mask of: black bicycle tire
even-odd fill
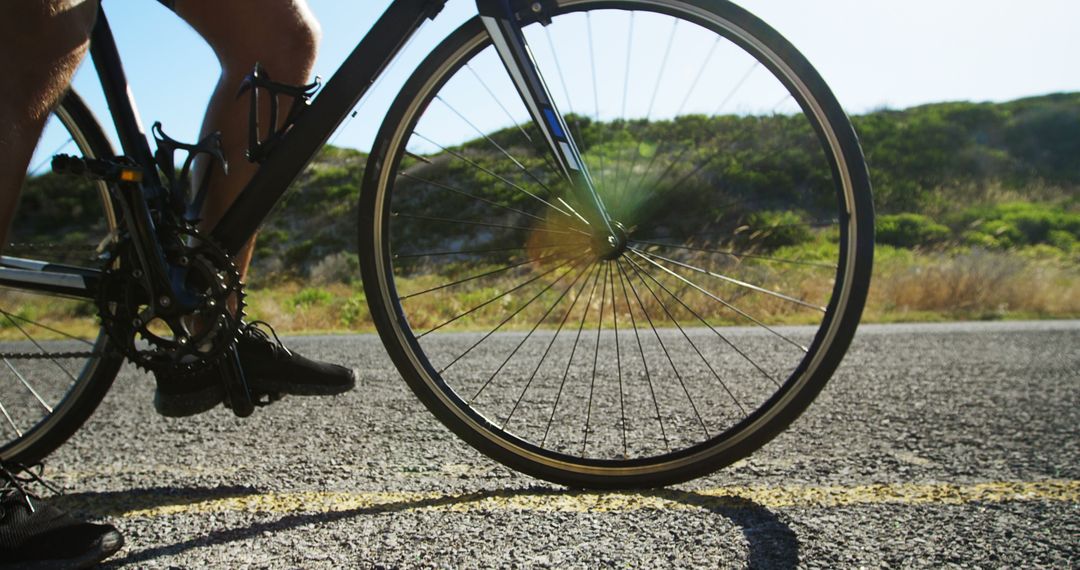
[[[852,284],[833,336],[814,370],[792,395],[787,385],[761,408],[770,410],[783,398],[785,405],[721,453],[715,453],[687,463],[648,472],[621,472],[617,469],[564,468],[530,458],[528,454],[499,443],[467,423],[422,377],[395,331],[395,320],[404,321],[404,316],[387,308],[392,302],[379,285],[380,265],[389,266],[389,252],[378,250],[377,217],[386,214],[377,210],[382,176],[395,170],[399,159],[391,145],[404,120],[426,79],[463,43],[483,30],[478,18],[467,22],[436,47],[408,80],[385,118],[368,161],[360,203],[360,258],[363,280],[373,319],[390,356],[413,392],[445,426],[482,453],[516,470],[556,483],[575,487],[598,488],[636,488],[669,485],[702,476],[744,458],[781,433],[802,414],[827,383],[846,352],[859,321],[868,290],[873,258],[873,208],[869,175],[858,139],[848,117],[820,75],[790,43],[752,14],[724,0],[641,1],[637,0],[582,0],[573,4],[601,7],[679,5],[714,14],[739,28],[776,54],[803,83],[825,116],[840,156],[829,155],[836,176],[846,175],[853,189],[855,220],[860,231],[851,242],[856,249],[852,256],[847,280]],[[753,49],[744,38],[726,37],[749,51]],[[847,166],[841,173],[835,159],[842,158]],[[830,303],[838,302],[835,293]]]
[[[110,388],[123,362],[122,356],[112,350],[106,333],[102,329],[92,350],[100,355],[90,359],[80,374],[78,381],[50,414],[21,436],[0,448],[0,461],[8,465],[29,465],[41,461],[72,437],[94,412]],[[113,147],[90,109],[74,90],[69,90],[62,98],[57,110],[67,114],[71,121],[73,129],[79,131],[94,157],[107,159],[116,156]]]

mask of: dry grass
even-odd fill
[[[864,321],[924,320],[928,318],[954,320],[1008,318],[1063,318],[1080,316],[1080,265],[1057,256],[1040,257],[1037,250],[1028,253],[975,251],[950,254],[941,253],[925,254],[896,253],[887,250],[878,262]]]
[[[419,332],[454,320],[442,330],[490,330],[520,309],[500,330],[526,330],[541,321],[541,328],[596,326],[602,308],[607,328],[615,317],[621,326],[635,319],[644,328],[650,319],[656,326],[702,326],[701,316],[711,325],[749,325],[750,321],[674,276],[654,271],[655,281],[625,262],[621,275],[613,264],[610,269],[558,264],[524,266],[506,274],[433,291],[404,301],[410,324]],[[971,251],[947,253],[917,252],[880,247],[863,322],[1080,317],[1080,261],[1048,250],[1031,249],[1020,252]],[[251,290],[247,298],[247,318],[270,321],[280,333],[372,332],[374,330],[361,284],[330,283],[317,286],[292,282]],[[20,325],[37,338],[58,338],[62,335],[26,323],[31,321],[87,338],[96,333],[95,312],[91,304],[0,291],[0,307],[13,316],[0,315],[0,340],[24,339]],[[807,266],[779,268],[770,262],[733,262],[709,266],[713,271],[823,306],[833,286],[831,270]],[[817,323],[821,312],[703,275],[681,270],[684,276],[707,287],[711,293],[750,316],[772,325]],[[398,279],[399,294],[417,293],[460,277],[484,272],[486,268],[472,267],[452,275],[424,274]],[[502,297],[517,284],[549,271],[535,281]],[[648,265],[639,259],[640,269]]]

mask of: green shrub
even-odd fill
[[[341,309],[340,318],[341,324],[346,327],[350,327],[368,322],[370,318],[368,306],[365,294],[361,292],[347,300]]]
[[[764,246],[768,248],[775,248],[799,244],[810,240],[812,236],[809,226],[798,212],[791,211],[759,211],[750,215],[748,223],[749,231],[747,238],[752,244]]]
[[[301,309],[326,304],[333,300],[333,295],[329,292],[319,288],[305,288],[290,298],[289,305],[296,309]]]
[[[884,244],[907,248],[933,245],[943,242],[951,236],[951,232],[947,226],[935,222],[926,216],[912,213],[902,213],[902,214],[878,216],[876,225],[877,241]]]

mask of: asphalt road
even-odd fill
[[[91,517],[110,520],[124,531],[128,544],[109,564],[115,568],[556,567],[998,567],[1074,567],[1080,564],[1080,322],[864,326],[837,375],[809,411],[786,432],[751,457],[711,476],[654,493],[576,493],[511,472],[468,448],[433,419],[399,379],[375,336],[289,338],[289,345],[315,357],[346,362],[362,370],[361,389],[332,399],[290,398],[240,421],[223,409],[182,421],[158,418],[151,409],[152,379],[128,369],[88,425],[50,460],[47,476],[69,489],[59,503]]]

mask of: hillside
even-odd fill
[[[869,162],[878,216],[875,274],[865,319],[875,321],[1080,316],[1080,92],[1030,98],[1004,103],[941,103],[900,110],[881,110],[852,118]],[[568,121],[603,187],[604,166],[633,155],[647,158],[657,150],[624,136],[628,131],[691,150],[665,179],[679,178],[679,168],[698,174],[671,186],[629,178],[612,201],[620,220],[631,220],[635,211],[647,211],[649,220],[665,226],[726,228],[719,242],[808,260],[828,253],[836,241],[824,232],[806,230],[824,216],[832,216],[830,198],[816,191],[829,179],[809,126],[788,116],[687,116],[668,121],[600,123],[574,116]],[[357,241],[358,198],[367,155],[354,150],[325,147],[262,228],[249,283],[254,292],[252,312],[292,330],[369,327],[364,296],[358,282]],[[485,219],[477,202],[453,193],[436,191],[429,180],[491,196],[511,208],[525,200],[523,193],[506,191],[495,179],[508,162],[482,137],[449,149],[474,164],[435,153],[406,159],[400,168],[407,173],[396,199],[411,211],[451,212],[472,219]],[[13,242],[74,243],[87,237],[72,230],[96,216],[95,193],[86,187],[75,196],[70,183],[48,173],[28,181],[20,218],[35,221],[11,237]],[[501,236],[490,231],[449,234],[437,224],[398,224],[394,239],[418,250],[436,249],[454,239],[476,244],[497,242]],[[537,186],[556,185],[531,141],[517,128],[487,134],[498,146],[524,152],[523,162]],[[739,229],[756,225],[773,227],[747,244]],[[453,270],[428,264],[413,272],[420,277]],[[795,290],[825,286],[796,277],[787,285]]]
[[[898,111],[886,110],[853,117],[870,166],[878,215],[879,243],[910,249],[966,245],[998,250],[1041,244],[1075,256],[1080,228],[1080,93],[1050,95],[1004,103],[942,103]],[[305,275],[332,254],[356,251],[356,204],[366,156],[356,151],[328,147],[320,154],[261,234],[257,270],[261,277]],[[800,203],[797,181],[816,175],[806,171],[812,146],[790,149],[781,155],[740,157],[740,165],[717,160],[713,179],[721,180],[732,195],[768,195],[772,203]],[[664,136],[690,139],[702,131],[700,122],[724,123],[728,138],[765,138],[784,129],[788,117],[728,117],[709,119],[693,117],[650,125]],[[494,162],[499,158],[484,140],[463,145],[477,163]],[[491,183],[476,176],[474,168],[452,173],[461,188]],[[603,139],[604,126],[581,119],[585,139]],[[519,131],[510,129],[491,135],[499,143],[513,145]],[[752,206],[763,209],[769,206],[760,199]]]

